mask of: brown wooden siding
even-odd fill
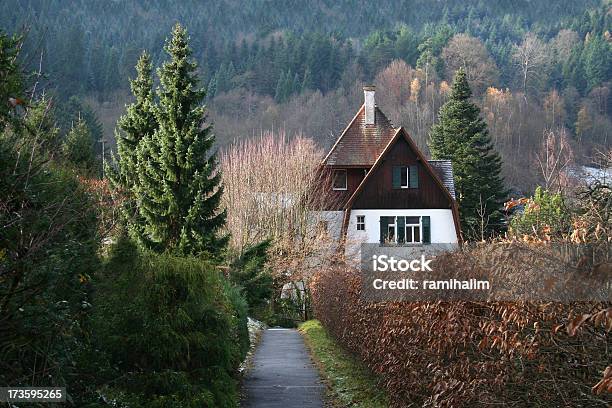
[[[341,191],[334,191],[331,184],[332,180],[331,176],[325,179],[330,181],[329,187],[327,187],[330,192],[331,197],[330,197],[328,210],[342,210],[348,200],[352,195],[365,177],[365,168],[361,167],[362,168],[353,167],[347,168],[338,166],[336,167],[328,166],[329,171],[333,171],[333,169],[346,169],[347,173],[347,190]]]
[[[404,138],[400,137],[389,150],[378,167],[374,169],[352,206],[353,209],[392,209],[451,208],[451,202],[448,197],[425,168],[418,160],[416,154],[412,151]],[[415,189],[392,189],[392,172],[393,166],[408,166],[418,164],[419,172],[419,187]]]

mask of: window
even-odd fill
[[[387,216],[385,217],[380,217],[380,240],[381,244],[430,244],[430,216],[403,216],[393,217]]]
[[[393,166],[392,185],[394,189],[409,189],[418,188],[418,165],[413,165],[411,166]]]
[[[421,243],[421,224],[420,217],[405,217],[405,243]]]
[[[402,166],[401,168],[400,166],[400,171],[401,179],[400,188],[408,188],[408,174],[409,172],[408,167]]]
[[[363,215],[359,215],[357,216],[356,225],[356,229],[359,231],[365,231],[365,216]]]
[[[347,172],[344,168],[339,170],[334,170],[333,175],[333,190],[347,190]]]

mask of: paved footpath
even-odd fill
[[[253,357],[253,365],[243,382],[242,392],[244,396],[241,406],[245,408],[302,408],[307,407],[322,408],[325,386],[321,381],[318,371],[309,358],[302,336],[295,329],[266,329],[263,334],[261,341]]]

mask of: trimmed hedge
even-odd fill
[[[605,390],[610,388],[610,380],[602,380],[603,373],[611,359],[609,332],[612,327],[612,309],[603,304],[538,304],[522,302],[479,303],[475,302],[405,302],[369,303],[360,299],[361,282],[358,273],[345,266],[336,266],[315,275],[311,287],[315,315],[342,346],[358,356],[372,371],[381,375],[394,407],[418,406],[429,407],[472,407],[487,406],[522,407],[529,406],[552,407],[606,407],[612,400]],[[454,254],[452,262],[446,264],[456,267],[467,266],[460,254]],[[590,389],[599,382],[599,388]]]

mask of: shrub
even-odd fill
[[[522,213],[517,214],[511,221],[511,232],[515,235],[519,236],[528,235],[535,235],[537,236],[550,235],[560,238],[568,236],[571,231],[570,211],[567,207],[561,194],[556,194],[548,192],[541,187],[537,187],[533,198],[528,200]]]
[[[132,407],[235,407],[237,397],[233,375],[243,358],[248,347],[248,334],[246,328],[246,304],[237,291],[229,285],[213,266],[198,258],[139,252],[131,242],[121,239],[115,246],[98,282],[98,290],[95,297],[95,310],[92,326],[96,334],[95,347],[103,351],[122,380],[108,382],[102,393],[105,398]]]

